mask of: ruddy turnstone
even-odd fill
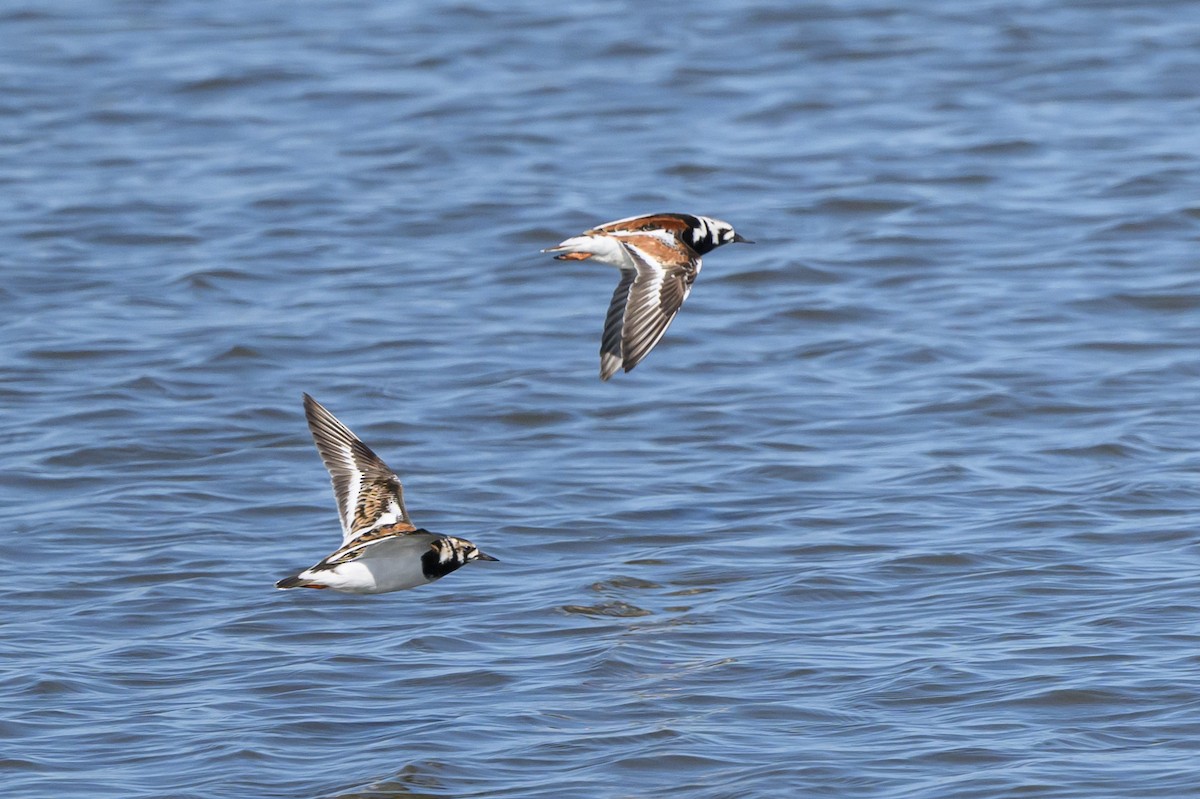
[[[600,349],[600,378],[606,381],[619,369],[629,372],[650,352],[660,339],[686,299],[701,268],[701,256],[722,245],[733,242],[753,243],[735,232],[732,226],[721,220],[688,214],[662,213],[624,219],[604,224],[542,251],[555,253],[558,260],[595,260],[619,268],[621,276],[607,312]]]
[[[330,589],[350,593],[369,594],[391,592],[432,582],[475,560],[497,561],[467,540],[415,528],[404,505],[402,486],[396,474],[365,444],[315,399],[304,393],[305,415],[319,454],[330,474],[343,530],[343,546],[312,567],[275,583],[279,589],[301,588]]]

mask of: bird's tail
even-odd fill
[[[307,582],[298,575],[290,576],[279,581],[274,585],[277,589],[308,588],[320,589],[327,587],[325,586]]]
[[[559,260],[586,260],[606,248],[612,248],[612,243],[606,239],[601,240],[593,236],[582,235],[567,239],[554,247],[543,249],[542,253],[556,253],[555,258]]]

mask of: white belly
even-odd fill
[[[318,582],[334,590],[351,593],[369,594],[389,592],[415,587],[430,582],[423,573],[420,557],[426,547],[416,547],[409,545],[395,545],[385,542],[372,547],[360,559],[341,564],[331,569],[307,573],[301,576]]]

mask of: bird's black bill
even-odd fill
[[[755,242],[744,237],[737,233],[736,233],[731,241],[735,243],[755,243]]]
[[[475,559],[487,561],[499,562],[499,559],[479,551]]]

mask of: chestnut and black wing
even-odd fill
[[[401,481],[375,453],[315,399],[305,393],[304,400],[307,421],[318,451],[330,475],[343,531],[343,541],[348,542],[373,529],[392,526],[415,530],[404,504]]]

